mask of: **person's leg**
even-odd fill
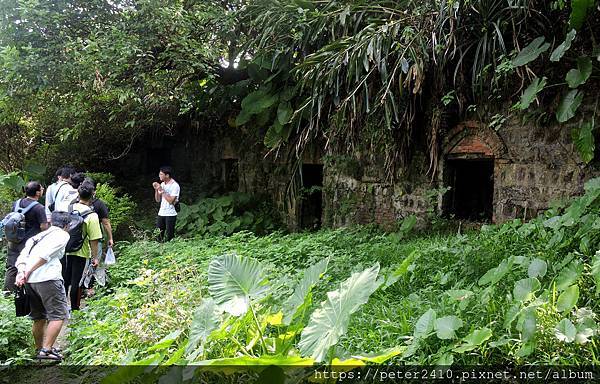
[[[33,320],[32,331],[35,342],[36,348],[36,350],[38,350],[44,346],[44,333],[47,321],[45,319],[41,319],[39,320]]]
[[[170,217],[165,217],[165,228],[166,226],[165,233],[165,241],[170,241],[174,236],[175,231],[175,227],[177,216],[168,216]]]
[[[156,225],[160,232],[159,235],[159,241],[162,242],[164,238],[166,225],[166,217],[162,216],[157,216]]]
[[[52,349],[61,330],[64,320],[53,320],[48,322],[43,343],[43,348],[48,349]]]
[[[54,280],[41,283],[43,290],[42,297],[45,310],[47,315],[48,323],[45,333],[45,337],[43,343],[43,347],[48,350],[52,349],[61,330],[64,320],[68,318],[68,309],[67,300],[64,294],[63,282],[60,280]]]
[[[14,292],[16,289],[15,282],[18,271],[15,266],[16,260],[19,255],[18,249],[13,245],[9,245],[7,250],[6,269],[4,283],[4,291]]]
[[[75,256],[71,256],[72,260],[71,285],[71,293],[70,297],[71,301],[71,310],[79,310],[80,306],[81,290],[79,284],[83,275],[84,270],[86,265],[86,259],[83,257]]]
[[[73,262],[72,259],[77,257],[78,256],[66,255],[62,258],[65,259],[65,266],[63,274],[64,285],[64,289],[66,297],[70,297],[69,288],[71,287],[72,279],[72,266]]]
[[[44,306],[43,299],[40,294],[40,283],[27,283],[25,288],[29,299],[30,307],[30,316],[33,321],[32,331],[37,351],[43,346],[44,334],[47,321],[46,322],[47,316]],[[43,295],[43,289],[41,291]]]

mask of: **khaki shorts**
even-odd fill
[[[52,280],[43,282],[26,284],[26,292],[29,297],[31,310],[30,316],[32,320],[40,320],[45,319],[49,321],[62,320],[68,319],[69,315],[69,311],[63,283],[63,280]]]

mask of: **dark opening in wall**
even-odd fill
[[[238,159],[222,159],[221,162],[221,179],[224,192],[233,192],[238,190],[239,183],[238,164]]]
[[[158,176],[159,168],[162,166],[172,166],[172,152],[170,148],[150,148],[146,150],[146,174],[150,174]],[[176,178],[179,176],[175,173],[174,177]],[[175,172],[178,170],[174,170]]]
[[[301,229],[305,229],[312,230],[321,228],[322,206],[323,167],[323,165],[318,164],[302,164],[302,184],[303,186],[300,197],[300,216],[299,225]]]
[[[446,161],[446,173],[447,177],[446,181],[451,188],[446,197],[444,204],[446,213],[452,215],[456,218],[477,221],[491,221],[493,212],[493,182],[494,166],[493,159],[451,159]]]

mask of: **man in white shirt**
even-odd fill
[[[55,206],[55,210],[60,211],[68,211],[71,203],[78,198],[78,193],[77,189],[84,180],[86,176],[82,173],[73,173],[68,180],[68,184],[63,187],[61,185],[60,190],[56,195]]]
[[[64,255],[66,246],[69,240],[68,230],[71,216],[66,212],[54,211],[51,216],[52,227],[34,236],[27,241],[23,250],[16,261],[18,272],[15,284],[19,286],[26,285],[26,292],[29,297],[31,310],[30,317],[34,320],[32,330],[38,352],[36,358],[61,361],[63,356],[53,346],[65,320],[69,317],[68,308],[62,276],[62,266],[60,260]]]
[[[55,199],[62,188],[63,189],[67,183],[69,182],[65,181],[70,179],[70,174],[71,172],[69,167],[63,166],[56,171],[55,175],[56,181],[48,186],[46,190],[45,199],[45,208],[48,220],[49,222],[51,219],[51,214],[55,209]]]
[[[160,230],[160,241],[169,241],[174,237],[175,227],[177,216],[177,212],[175,205],[178,201],[180,193],[180,186],[172,177],[173,171],[172,167],[164,166],[160,168],[159,176],[161,183],[155,182],[152,184],[155,191],[155,201],[160,203],[160,207],[157,219],[157,226]]]

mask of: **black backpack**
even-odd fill
[[[94,213],[94,211],[91,207],[81,212],[77,210],[73,210],[73,203],[71,203],[69,207],[69,212],[71,220],[69,226],[69,231],[70,238],[67,244],[65,249],[66,253],[79,251],[83,246],[86,236],[83,235],[83,230],[85,218],[92,213]]]
[[[20,207],[21,199],[19,199],[15,204],[14,210],[7,215],[0,223],[0,226],[7,240],[12,243],[20,243],[25,240],[26,232],[26,225],[25,214],[38,204],[38,202],[34,201],[24,208]]]

